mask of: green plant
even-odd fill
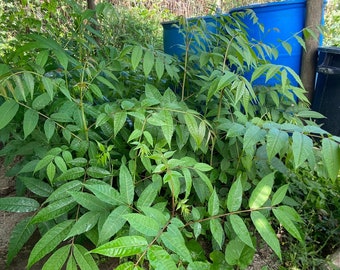
[[[257,246],[256,232],[272,248],[277,256],[282,259],[281,247],[275,231],[282,225],[292,237],[304,244],[305,238],[303,220],[293,206],[296,191],[290,175],[303,171],[323,176],[330,185],[336,185],[339,168],[339,138],[324,131],[309,119],[320,116],[307,108],[303,88],[290,86],[288,72],[301,85],[299,77],[288,68],[274,65],[264,61],[259,53],[276,53],[267,45],[251,44],[236,17],[221,18],[220,22],[227,34],[217,34],[209,37],[210,43],[196,31],[196,44],[209,44],[207,51],[192,55],[189,50],[183,62],[150,47],[138,45],[126,45],[119,50],[111,46],[99,46],[86,26],[95,13],[81,10],[74,15],[79,27],[66,43],[57,42],[42,35],[23,35],[20,45],[11,53],[2,57],[0,68],[0,140],[5,144],[0,153],[8,162],[21,155],[21,161],[11,173],[17,177],[18,197],[0,199],[0,209],[15,212],[33,212],[32,216],[21,221],[14,229],[10,241],[8,256],[9,264],[36,229],[40,232],[41,238],[32,250],[28,264],[29,268],[44,257],[50,255],[43,269],[61,269],[65,263],[67,268],[98,269],[95,254],[120,258],[118,269],[234,269],[243,269],[251,263]],[[269,78],[277,75],[282,83],[274,87],[252,87],[251,82],[263,73]],[[244,71],[256,69],[249,82],[243,75]],[[25,190],[30,190],[31,196],[25,197]],[[104,40],[99,31],[96,36]],[[97,13],[104,7],[99,5]]]
[[[340,10],[339,12],[340,5],[340,1],[338,0],[333,0],[328,3],[326,8],[325,25],[325,44],[329,46],[340,46],[339,32],[340,20]]]

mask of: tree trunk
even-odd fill
[[[311,29],[316,35],[317,39],[311,37],[305,38],[306,47],[306,51],[303,52],[301,64],[301,79],[307,92],[307,96],[310,101],[312,101],[315,82],[315,78],[317,61],[317,50],[319,45],[320,35],[318,28],[321,24],[322,14],[323,0],[306,0],[306,17],[305,26]]]
[[[95,0],[87,0],[87,5],[88,9],[93,9],[94,10],[96,5]]]

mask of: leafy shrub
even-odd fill
[[[339,40],[340,32],[339,33],[340,25],[340,1],[338,0],[333,0],[328,3],[326,11],[325,22],[326,29],[325,34],[325,44],[329,46],[340,46],[340,38]]]
[[[101,46],[94,40],[93,34],[105,41],[99,32],[89,31],[88,22],[94,22],[94,12],[83,11],[71,14],[79,27],[65,44],[40,34],[24,35],[14,53],[3,55],[0,67],[0,140],[5,144],[0,153],[9,163],[15,156],[22,156],[21,162],[10,172],[17,177],[18,197],[0,199],[0,209],[15,212],[33,212],[32,216],[21,221],[14,229],[9,243],[8,264],[37,229],[42,237],[32,249],[28,263],[28,269],[45,256],[50,255],[43,269],[61,269],[64,264],[71,268],[97,269],[96,254],[120,258],[118,269],[141,269],[146,268],[165,269],[223,269],[244,268],[251,263],[257,246],[257,233],[273,249],[278,258],[282,259],[281,247],[276,232],[281,224],[293,238],[302,243],[306,242],[303,225],[304,220],[294,208],[298,204],[294,176],[306,172],[325,179],[329,186],[336,186],[339,168],[339,139],[318,127],[311,119],[320,115],[309,110],[300,79],[293,71],[286,67],[273,65],[263,59],[265,54],[275,54],[275,50],[263,44],[255,44],[248,39],[242,26],[235,17],[220,18],[220,22],[226,34],[215,34],[206,39],[203,22],[198,28],[182,25],[195,33],[196,44],[207,49],[198,53],[187,52],[183,61],[147,46],[126,45],[119,49],[109,45]],[[261,75],[280,78],[280,84],[272,87],[253,87],[251,83]],[[100,21],[98,14],[107,7],[99,4],[96,18]],[[243,75],[250,70],[255,70],[249,80]],[[291,78],[297,81],[299,87],[291,85]],[[31,196],[25,196],[25,191],[30,191]]]

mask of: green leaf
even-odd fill
[[[16,89],[15,87],[15,92],[14,94],[15,98],[21,101],[23,101],[22,100],[26,102],[26,98],[27,92],[25,91],[26,89],[24,84],[20,75],[14,74],[12,77],[15,83]]]
[[[246,245],[237,237],[233,239],[227,244],[225,251],[225,258],[226,262],[230,265],[237,265],[237,268],[242,269],[247,269],[249,265],[253,262],[253,258],[255,253],[254,249]]]
[[[66,197],[70,197],[69,193],[67,192],[72,191],[78,191],[82,188],[82,184],[80,181],[76,180],[72,181],[65,183],[59,187],[47,198],[46,202],[50,202],[59,200]]]
[[[40,207],[39,203],[35,200],[30,198],[22,197],[3,197],[5,198],[0,198],[0,210],[10,212],[22,212],[20,213],[27,212],[32,212],[36,210]]]
[[[86,170],[86,174],[91,177],[96,178],[103,178],[112,174],[108,171],[104,169],[99,167],[92,166],[90,167]]]
[[[130,205],[133,203],[134,193],[134,184],[133,179],[127,167],[123,164],[122,164],[119,171],[119,184],[121,197],[124,202]]]
[[[295,209],[291,207],[286,205],[281,205],[283,206],[279,206],[280,209],[286,213],[286,215],[289,215],[289,219],[293,220],[292,221],[300,223],[304,223],[304,222],[301,217]]]
[[[164,110],[160,112],[160,114],[164,123],[161,127],[163,134],[170,148],[171,146],[171,142],[174,131],[174,127],[172,114],[167,110]]]
[[[137,208],[140,209],[142,208],[140,207],[146,207],[151,206],[155,199],[157,197],[162,185],[161,179],[159,179],[149,184],[142,192],[139,197],[137,201]]]
[[[172,194],[175,198],[177,201],[177,197],[178,198],[181,186],[179,179],[182,175],[178,172],[173,170],[168,170],[164,176],[163,178],[163,182],[168,184]]]
[[[147,76],[149,75],[153,67],[154,63],[154,55],[152,51],[151,50],[147,50],[145,53],[143,61],[143,67],[144,75]]]
[[[245,244],[238,238],[230,240],[226,247],[225,252],[225,258],[226,262],[230,265],[238,265],[241,258],[242,254]]]
[[[299,231],[292,220],[291,217],[288,212],[285,211],[286,208],[283,208],[279,207],[277,208],[273,208],[273,212],[275,216],[282,226],[295,238],[301,242],[303,242],[303,240]]]
[[[50,140],[54,134],[55,132],[55,122],[49,119],[47,119],[44,124],[44,130],[47,141],[51,141]]]
[[[67,166],[64,160],[61,156],[56,156],[54,159],[55,164],[56,164],[60,171],[64,172],[63,173],[67,171]]]
[[[85,172],[85,169],[81,167],[74,167],[64,172],[54,180],[57,181],[66,181],[78,179],[84,176]]]
[[[128,139],[128,142],[132,141],[142,136],[143,132],[141,130],[137,129],[135,129],[130,135]]]
[[[70,256],[68,262],[67,260],[66,270],[78,270],[77,264],[73,256]]]
[[[147,83],[145,85],[145,93],[146,97],[152,100],[156,100],[159,101],[163,99],[163,97],[161,93],[159,91],[154,85]]]
[[[219,199],[215,189],[214,189],[208,201],[208,212],[210,216],[214,216],[218,214],[219,212]]]
[[[321,119],[325,118],[325,116],[318,112],[309,110],[304,110],[306,111],[301,111],[297,113],[298,118],[299,117],[306,118],[310,118]]]
[[[101,182],[102,183],[91,182],[87,181],[85,185],[86,188],[95,194],[96,197],[100,200],[106,203],[110,204],[114,206],[117,205],[124,204],[124,202],[122,198],[118,191],[111,186],[105,183]]]
[[[178,228],[174,224],[170,224],[167,229],[167,232],[162,233],[161,235],[161,239],[165,246],[169,249],[175,253],[181,258],[188,262],[192,262],[192,258],[190,252],[186,246],[185,241],[181,233]]]
[[[338,178],[340,166],[340,151],[339,144],[335,142],[328,138],[323,138],[322,143],[322,149],[321,151],[324,163],[328,173],[329,177],[334,181]]]
[[[280,245],[279,240],[278,240],[275,232],[270,225],[265,216],[261,213],[257,211],[253,211],[252,213],[251,211],[251,217],[252,221],[255,226],[256,230],[257,230],[263,239],[272,249],[280,259],[281,261],[282,259]]]
[[[187,270],[210,270],[211,268],[211,264],[209,262],[203,261],[193,261],[195,262],[190,263],[187,268]]]
[[[34,232],[36,228],[36,226],[30,223],[31,219],[31,217],[29,217],[22,220],[18,223],[15,226],[11,233],[10,239],[9,240],[7,258],[7,264],[9,265],[17,254],[18,254],[21,249],[32,235]]]
[[[35,98],[32,103],[32,108],[35,110],[39,111],[46,107],[51,101],[51,100],[48,94],[47,93],[43,93]]]
[[[211,219],[209,222],[211,232],[214,239],[218,245],[221,250],[222,248],[224,237],[224,232],[223,228],[221,224],[221,220],[218,218],[213,218],[215,219]]]
[[[189,169],[184,167],[183,166],[182,171],[184,177],[185,183],[185,198],[183,199],[187,199],[191,194],[191,191],[193,182],[191,174]]]
[[[116,112],[114,115],[114,136],[116,136],[121,129],[122,129],[126,122],[127,117],[127,113],[125,112]]]
[[[12,99],[8,99],[10,100],[6,100],[0,107],[0,113],[1,117],[0,118],[0,130],[7,126],[17,113],[19,108],[19,107],[18,103],[14,100]]]
[[[80,215],[80,217],[73,226],[66,239],[76,235],[79,235],[84,233],[92,229],[98,222],[99,216],[100,216],[100,212],[95,211],[92,211],[84,213],[81,217]]]
[[[251,195],[249,199],[249,207],[252,209],[257,209],[263,206],[268,199],[272,191],[273,184],[274,182],[275,172],[272,173],[267,175],[256,185],[256,186]]]
[[[69,232],[72,227],[74,220],[67,220],[63,222],[58,224],[45,233],[35,245],[32,250],[29,257],[27,267],[29,268],[45,256],[52,251],[62,242]]]
[[[271,128],[268,133],[267,136],[267,143],[266,148],[269,162],[273,157],[280,152],[282,148],[283,148],[287,145],[288,139],[289,138],[287,133],[276,128]]]
[[[144,268],[142,268],[139,266],[138,265],[136,266],[133,262],[129,261],[130,262],[126,262],[121,264],[114,269],[117,270],[144,270]]]
[[[35,61],[38,66],[44,67],[47,62],[49,54],[50,53],[49,50],[43,50],[38,53],[37,53]]]
[[[233,229],[240,240],[247,245],[252,248],[255,249],[248,229],[243,220],[241,217],[235,214],[231,215],[230,216],[230,222]]]
[[[152,245],[149,249],[147,255],[147,257],[151,265],[154,269],[161,270],[177,270],[176,264],[175,263],[171,256],[160,246],[156,245]]]
[[[161,227],[163,227],[168,223],[169,219],[169,214],[154,207],[157,207],[155,206],[153,207],[142,207],[141,209],[144,213],[147,216],[155,220],[160,226]]]
[[[135,213],[130,213],[132,214],[128,214],[124,215],[124,218],[129,222],[131,227],[132,227],[137,231],[141,233],[146,236],[157,236],[163,224],[159,224],[157,221],[150,217],[141,214]]]
[[[42,77],[42,82],[47,94],[48,94],[50,100],[53,100],[54,94],[53,84],[52,79],[51,79],[47,77]]]
[[[48,184],[39,179],[30,177],[25,177],[19,176],[21,177],[18,177],[25,185],[30,191],[39,196],[44,197],[48,197],[54,191],[52,187]]]
[[[252,125],[251,126],[247,128],[244,136],[243,149],[245,152],[247,154],[252,157],[253,156],[255,152],[256,144],[264,138],[264,131],[259,128],[258,126]]]
[[[306,44],[304,39],[297,34],[294,34],[294,37],[298,42],[301,46],[302,47],[303,47],[306,52]]]
[[[160,58],[156,58],[155,66],[155,70],[158,78],[160,80],[162,77],[163,76],[165,67],[164,68],[164,63]]]
[[[292,46],[290,45],[291,44],[285,41],[282,41],[281,44],[290,56],[292,52]]]
[[[209,191],[209,192],[213,192],[213,187],[211,181],[207,176],[207,175],[200,171],[196,170],[195,172],[197,173],[200,178],[205,184],[208,187]]]
[[[243,197],[242,198],[243,193],[243,189],[240,176],[233,184],[232,184],[228,194],[227,201],[227,207],[229,211],[230,212],[234,212],[239,210],[240,209]]]
[[[198,131],[198,126],[195,118],[192,114],[188,113],[187,112],[184,116],[185,121],[187,128],[188,129],[190,134],[195,140],[196,142]]]
[[[195,163],[193,167],[196,171],[197,170],[204,172],[210,171],[214,168],[209,165],[205,163]]]
[[[270,65],[269,68],[266,73],[266,80],[265,80],[266,82],[277,74],[278,74],[280,70],[280,66],[274,65]]]
[[[76,206],[76,203],[72,197],[65,197],[67,198],[62,198],[53,202],[47,206],[43,208],[33,217],[31,222],[33,223],[37,223],[47,221],[60,216],[66,213],[67,213]]]
[[[299,168],[303,163],[308,158],[313,155],[313,143],[312,139],[305,135],[299,132],[294,132],[292,136],[293,140],[292,146],[294,161],[295,169]]]
[[[277,205],[281,203],[285,197],[289,186],[289,184],[287,184],[282,186],[273,194],[273,195],[271,203],[271,206],[273,206]]]
[[[83,192],[79,192],[71,191],[69,193],[73,198],[76,202],[85,208],[91,211],[95,211],[96,212],[100,211],[104,211],[108,210],[108,204],[107,204],[99,199],[95,196],[91,194]]]
[[[42,270],[49,270],[53,269],[54,270],[61,270],[66,261],[69,256],[71,245],[71,244],[68,245],[64,246],[53,252],[53,253],[46,262],[43,266]]]
[[[53,113],[50,117],[53,121],[60,122],[64,123],[73,122],[73,120],[70,116],[69,114],[65,113]]]
[[[131,211],[129,207],[124,205],[121,205],[114,209],[109,215],[103,224],[102,228],[99,229],[99,238],[98,243],[102,243],[106,241],[119,232],[126,222],[126,220],[123,216]]]
[[[55,155],[46,155],[45,157],[38,162],[34,170],[34,173],[40,170],[45,167],[49,164],[54,160]]]
[[[101,89],[95,84],[91,84],[90,83],[89,88],[91,91],[97,98],[102,99],[103,99],[103,95]]]
[[[75,246],[74,244],[73,251],[74,257],[77,263],[77,264],[81,270],[99,270],[99,269],[96,263],[91,254],[90,255],[87,249],[86,249],[82,246],[78,244],[76,244]]]
[[[131,59],[132,69],[135,70],[139,64],[142,58],[143,54],[143,50],[141,46],[135,46],[132,51]]]
[[[138,254],[144,252],[147,247],[148,243],[144,237],[140,236],[123,236],[98,247],[92,250],[91,253],[96,253],[101,254],[105,256],[112,257],[126,257]]]

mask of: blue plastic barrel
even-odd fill
[[[258,18],[258,22],[264,27],[264,31],[261,30],[258,24],[254,24],[249,14],[240,20],[248,27],[247,31],[250,40],[252,39],[256,42],[260,42],[265,44],[274,46],[278,51],[278,55],[277,59],[266,59],[275,64],[284,65],[290,67],[300,76],[301,64],[301,59],[303,51],[302,47],[294,36],[297,32],[299,37],[302,37],[302,31],[305,26],[306,8],[306,0],[287,0],[289,1],[275,2],[263,4],[258,4],[240,7],[231,10],[230,13],[244,11],[249,9],[253,10]],[[253,84],[261,84],[272,85],[278,82],[274,78],[265,83],[265,78],[264,76],[257,79]],[[288,42],[292,50],[290,54],[283,46],[282,41]],[[246,74],[246,77],[250,77],[252,74]],[[297,83],[293,80],[292,80],[292,85]],[[327,1],[324,1],[324,6],[326,5]]]
[[[196,32],[191,33],[185,33],[185,29],[183,29],[183,26],[180,26],[178,21],[170,21],[162,23],[163,29],[163,40],[164,52],[168,54],[178,56],[179,58],[182,57],[185,52],[186,41],[185,35],[187,34],[187,39],[190,40],[190,49],[194,49],[198,44],[193,38]],[[188,24],[191,28],[196,26],[200,29],[200,25],[203,21],[206,27],[204,31],[206,31],[205,35],[209,37],[209,35],[218,33],[219,24],[215,16],[205,16],[203,17],[198,17],[186,19],[186,24]],[[206,48],[209,47],[203,39],[201,41]]]
[[[240,20],[248,27],[247,31],[250,40],[252,40],[276,47],[278,51],[278,58],[269,60],[274,64],[284,65],[290,67],[298,74],[300,74],[302,53],[303,48],[293,36],[297,33],[301,38],[302,36],[301,30],[304,28],[305,23],[306,9],[306,0],[294,0],[290,1],[276,2],[261,4],[251,5],[233,9],[230,13],[244,11],[248,9],[253,10],[258,18],[259,23],[263,25],[264,31],[261,30],[258,24],[254,24],[251,18],[247,15]],[[292,49],[290,55],[282,45],[281,41],[285,41],[289,43]],[[265,80],[264,76],[256,80],[255,84],[264,84]],[[274,84],[275,80],[273,79],[265,84]]]

